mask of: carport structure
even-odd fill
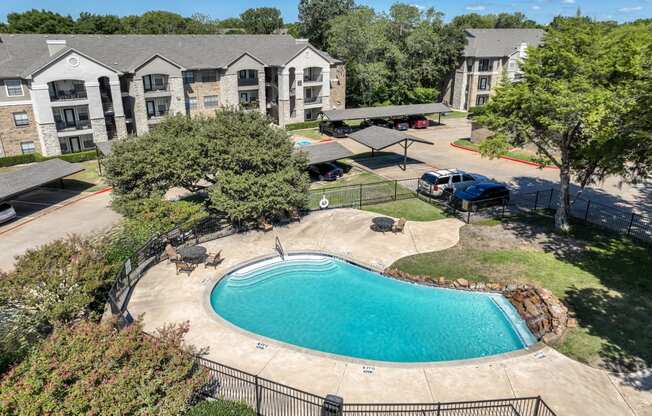
[[[372,126],[350,134],[349,137],[357,142],[371,148],[373,158],[375,151],[379,151],[391,146],[398,144],[403,148],[403,166],[401,167],[404,172],[407,168],[407,149],[415,142],[431,145],[434,143],[427,141],[397,130],[376,126]]]
[[[0,174],[0,201],[4,201],[16,196],[33,190],[49,183],[60,180],[67,176],[83,171],[85,169],[61,159],[52,159],[43,162],[37,163],[15,171]]]
[[[333,161],[353,156],[353,153],[347,148],[336,142],[328,142],[324,143],[321,143],[303,146],[297,149],[296,151],[307,153],[308,158],[308,162],[310,165]]]
[[[321,115],[331,121],[338,121],[381,118],[400,117],[404,117],[416,115],[439,114],[439,122],[441,125],[441,114],[452,111],[450,107],[442,103],[428,103],[424,104],[399,105],[376,107],[369,107],[324,111]]]

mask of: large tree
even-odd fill
[[[542,27],[534,21],[528,18],[523,13],[517,12],[512,14],[508,13],[492,14],[481,15],[477,13],[472,13],[455,16],[451,21],[450,26],[458,29],[481,28],[537,28]]]
[[[531,49],[523,65],[525,76],[521,82],[503,82],[492,99],[477,120],[497,132],[485,148],[490,154],[508,146],[532,143],[540,155],[551,161],[560,171],[560,200],[555,219],[556,227],[561,230],[568,230],[568,213],[570,205],[571,179],[576,178],[580,188],[611,175],[621,175],[627,181],[647,176],[650,167],[652,143],[650,135],[649,107],[645,108],[645,91],[650,91],[650,48],[652,33],[646,25],[628,25],[621,27],[598,23],[582,17],[559,19],[544,37],[543,43],[539,48]]]
[[[330,27],[330,23],[331,19],[345,14],[354,8],[355,5],[354,0],[300,0],[299,5],[299,13],[298,18],[301,25],[301,35],[309,39],[312,44],[321,49],[325,48],[326,44],[326,34]]]
[[[81,12],[79,17],[75,22],[74,29],[75,33],[84,34],[111,34],[122,33],[123,29],[122,23],[119,17],[114,15],[98,15],[85,12]]]
[[[69,16],[64,16],[55,12],[33,9],[28,11],[20,13],[9,13],[7,16],[7,31],[11,33],[63,33],[65,34],[74,32],[74,20]]]
[[[283,20],[279,9],[270,7],[261,7],[248,9],[240,15],[240,18],[243,26],[247,33],[254,34],[270,34],[283,26]]]

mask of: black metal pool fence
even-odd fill
[[[363,207],[387,202],[417,198],[439,207],[446,212],[458,217],[468,223],[475,217],[500,217],[507,213],[546,209],[555,209],[559,203],[559,191],[555,189],[528,191],[517,190],[511,192],[509,202],[501,198],[476,201],[471,205],[471,209],[465,209],[453,199],[444,197],[438,198],[430,197],[417,192],[419,180],[417,177],[408,179],[390,180],[366,184],[336,186],[311,190],[309,196],[309,209],[314,210],[330,208]],[[571,198],[570,214],[575,218],[646,242],[652,242],[652,219],[631,209],[616,208],[576,195]],[[328,201],[327,206],[324,201]]]
[[[202,388],[201,397],[208,399],[220,399],[245,403],[254,410],[257,416],[334,416],[338,415],[365,416],[389,415],[399,416],[556,416],[540,397],[534,397],[457,402],[413,404],[381,403],[367,404],[349,403],[343,398],[333,395],[319,396],[279,383],[197,356],[191,356],[198,366],[207,369],[210,381]],[[201,243],[234,234],[238,231],[219,217],[208,217],[196,223],[183,225],[150,239],[125,262],[109,292],[108,301],[111,312],[124,327],[134,322],[128,310],[129,297],[136,283],[149,268],[165,259],[164,250],[166,244],[171,243],[176,246]],[[404,194],[397,189],[397,197]]]

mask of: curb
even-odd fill
[[[111,186],[97,191],[84,195],[79,198],[73,200],[56,207],[49,211],[42,214],[29,219],[5,230],[0,231],[0,235],[2,235],[19,228],[33,221],[65,207],[94,196],[108,192],[112,190]]]
[[[539,168],[554,169],[559,169],[557,166],[545,165],[538,163],[514,158],[507,156],[498,156],[498,158],[531,166]],[[479,154],[481,153],[479,151],[455,144],[456,143],[450,143],[451,146],[460,149]]]

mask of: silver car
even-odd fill
[[[470,186],[476,184],[477,179],[472,175],[456,169],[442,169],[440,170],[425,172],[419,180],[418,187],[418,192],[435,197],[439,197],[443,195],[445,190],[449,190],[452,192],[459,190],[464,190]]]
[[[15,218],[16,214],[15,210],[11,204],[7,203],[0,203],[0,224],[11,220]]]

